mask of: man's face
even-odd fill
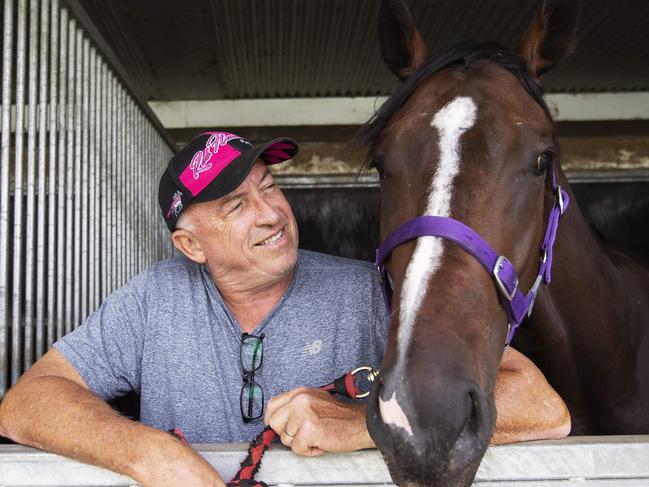
[[[191,214],[192,232],[198,240],[203,250],[208,267],[214,279],[232,279],[235,285],[243,286],[270,283],[291,276],[296,262],[297,254],[297,225],[290,206],[265,165],[258,161],[242,184],[230,194],[214,201],[193,204],[185,211]],[[243,277],[246,282],[236,282]]]

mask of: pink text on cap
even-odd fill
[[[187,187],[194,197],[198,195],[203,189],[209,185],[228,164],[242,153],[227,144],[230,140],[241,138],[233,134],[221,132],[211,132],[204,149],[196,152],[192,158],[191,162],[182,173],[179,178],[183,184]]]

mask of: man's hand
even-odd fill
[[[294,453],[306,456],[316,456],[326,452],[347,452],[365,448],[373,448],[374,444],[367,430],[365,420],[366,407],[364,405],[339,402],[327,392],[303,387],[278,395],[269,401],[264,420],[280,437],[282,443],[291,448]]]
[[[496,428],[491,441],[491,445],[541,439],[557,439],[569,435],[571,424],[569,412],[564,402],[555,390],[550,386],[541,372],[532,362],[523,355],[509,346],[503,355],[494,390],[497,414]]]

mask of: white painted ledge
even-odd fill
[[[386,97],[328,97],[322,98],[251,99],[229,100],[184,100],[150,101],[149,106],[166,129],[173,129],[200,127],[324,126],[331,125],[359,125],[365,123],[378,107],[385,101]],[[649,120],[649,92],[623,92],[618,93],[562,94],[548,94],[545,98],[556,121],[640,120]]]
[[[575,437],[557,441],[543,441],[493,447],[489,449],[480,467],[475,484],[481,487],[584,486],[649,486],[649,436]],[[280,445],[274,445],[265,458],[257,478],[272,485],[327,486],[385,486],[392,485],[388,472],[378,451],[368,450],[347,454],[329,454],[315,458],[299,457]],[[87,465],[56,455],[17,445],[1,445],[0,450],[0,485],[9,487],[20,486],[125,486],[136,485],[130,478],[99,468]],[[228,481],[233,476],[245,455],[246,445],[193,445]]]

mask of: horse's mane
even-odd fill
[[[552,122],[552,118],[544,100],[542,91],[528,67],[526,59],[519,54],[495,43],[486,43],[480,44],[470,41],[463,41],[444,48],[431,56],[389,96],[365,125],[356,134],[350,144],[352,148],[357,149],[365,147],[371,147],[393,116],[403,105],[417,87],[427,78],[433,74],[447,67],[452,66],[456,69],[465,71],[484,61],[492,62],[506,69],[516,77],[528,93],[541,107]]]

